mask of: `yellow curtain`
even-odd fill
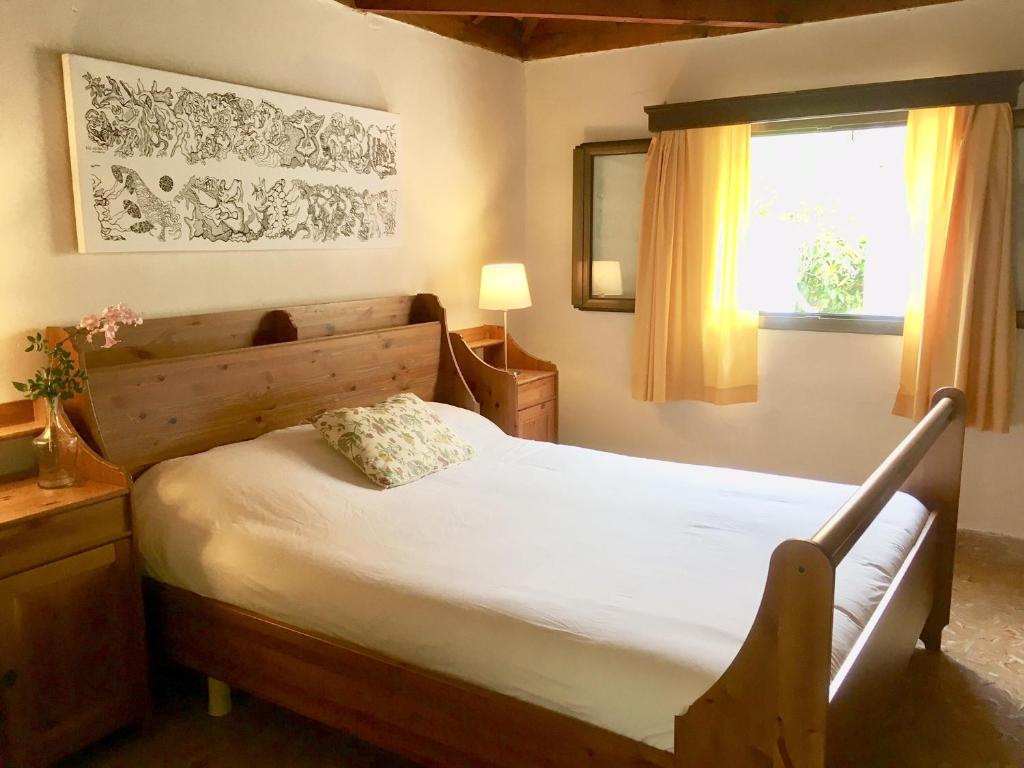
[[[736,296],[737,254],[748,211],[750,125],[742,125],[663,132],[654,136],[647,156],[637,276],[632,388],[634,399],[660,402],[685,399],[727,404],[757,400],[757,312],[739,310]]]
[[[982,430],[1005,432],[1009,429],[1016,344],[1014,288],[1011,275],[1010,233],[1012,169],[1012,112],[1006,104],[912,110],[908,118],[906,171],[911,221],[920,258],[905,319],[900,383],[893,413],[919,420],[927,411],[932,391],[951,384],[965,391],[968,403],[967,424]]]

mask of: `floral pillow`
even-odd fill
[[[473,449],[446,426],[419,397],[411,393],[402,393],[371,407],[347,408],[321,412],[310,420],[330,445],[351,461],[377,486],[388,488],[404,484],[473,458]]]

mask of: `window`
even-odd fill
[[[823,329],[829,324],[849,330],[899,331],[908,296],[912,248],[904,178],[905,114],[881,119],[876,117],[824,121],[797,121],[784,127],[756,126],[751,142],[750,223],[740,259],[740,302],[765,314],[763,326]],[[850,320],[869,320],[865,328]]]

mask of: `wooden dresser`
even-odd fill
[[[38,487],[34,476],[0,480],[0,765],[4,768],[35,768],[49,764],[120,727],[144,718],[149,710],[141,589],[133,558],[128,500],[129,476],[80,445],[78,484],[67,489],[45,490]],[[8,421],[0,426],[0,440],[22,439],[39,431],[41,425],[28,421],[21,425]]]
[[[504,370],[505,346],[502,326],[485,325],[460,330],[451,334],[453,350],[464,378],[481,406],[481,413],[511,435],[527,439],[558,442],[558,370],[553,363],[534,357],[521,348],[512,337],[508,337],[508,371]]]

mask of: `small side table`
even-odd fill
[[[64,757],[120,727],[144,719],[149,709],[141,583],[134,563],[129,508],[130,477],[120,469],[104,461],[81,443],[79,454],[79,482],[70,488],[47,490],[38,487],[35,476],[0,480],[0,764],[7,768],[39,768]],[[0,432],[0,440],[11,440],[33,435],[39,425],[29,421],[20,428],[8,418]],[[12,408],[0,404],[0,410],[9,415]]]
[[[451,339],[456,359],[464,378],[481,406],[481,413],[511,435],[527,439],[558,442],[558,372],[556,364],[531,356],[509,335],[508,340],[508,371],[503,368],[505,354],[503,329],[496,325],[484,325],[452,332]]]

